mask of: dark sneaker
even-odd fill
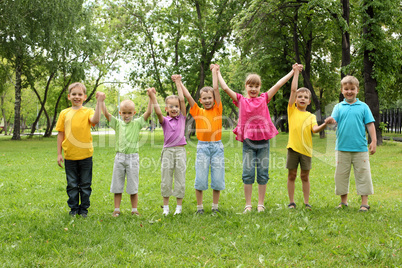
[[[212,209],[212,213],[215,214],[220,213],[219,209]]]
[[[199,209],[199,211],[198,209],[196,213],[200,215],[204,214],[204,209]]]
[[[88,214],[85,212],[80,214],[82,216],[80,217],[87,218]]]
[[[77,211],[70,211],[69,214],[71,217],[75,217],[77,215]]]

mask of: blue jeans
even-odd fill
[[[208,142],[202,141],[198,141],[197,148],[196,161],[195,168],[196,172],[195,185],[195,189],[198,190],[203,191],[208,189],[208,178],[209,170],[211,167],[211,189],[220,191],[225,189],[225,182],[224,178],[225,174],[225,169],[224,150],[223,145],[221,141]]]
[[[67,180],[67,188],[66,188],[68,196],[69,197],[67,202],[72,212],[75,212],[79,214],[84,214],[88,213],[88,209],[90,205],[90,201],[92,178],[92,168],[93,166],[92,157],[80,160],[65,160],[65,168]],[[80,198],[81,200],[81,204],[79,204]]]
[[[255,181],[255,169],[257,169],[257,183],[261,185],[267,184],[269,177],[268,173],[269,171],[269,140],[254,141],[247,139],[243,141],[243,171],[242,178],[244,184],[253,184]]]

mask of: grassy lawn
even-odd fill
[[[257,188],[255,184],[253,195],[253,212],[246,215],[241,214],[245,204],[241,174],[242,147],[228,130],[223,135],[226,163],[226,189],[222,192],[219,208],[222,212],[214,217],[211,213],[212,190],[204,192],[205,215],[195,215],[196,205],[194,189],[196,142],[193,138],[186,147],[188,155],[186,194],[183,204],[183,215],[162,217],[160,186],[160,154],[163,142],[163,133],[159,130],[153,133],[143,131],[140,152],[140,174],[139,207],[140,217],[131,216],[128,195],[124,192],[120,217],[112,218],[113,196],[109,191],[114,159],[114,135],[94,136],[95,151],[94,156],[93,189],[88,218],[71,218],[68,213],[65,172],[56,163],[56,137],[45,139],[36,136],[30,139],[24,137],[22,141],[11,141],[9,137],[0,136],[0,232],[2,267],[31,267],[35,266],[56,267],[76,266],[89,267],[133,266],[146,267],[269,267],[273,266],[318,267],[359,267],[363,266],[380,267],[401,267],[402,143],[387,141],[370,157],[375,194],[368,199],[372,209],[367,213],[359,213],[360,197],[356,195],[353,175],[351,181],[349,200],[349,208],[341,210],[334,209],[341,199],[334,194],[334,133],[330,132],[326,139],[313,138],[314,147],[313,168],[310,174],[311,186],[310,204],[314,207],[311,211],[304,210],[300,179],[297,180],[295,197],[298,207],[294,210],[287,209],[288,200],[286,184],[288,172],[285,168],[287,135],[281,133],[271,141],[270,174],[265,202],[267,209],[264,213],[257,213]],[[174,211],[175,201],[172,197],[169,210]]]

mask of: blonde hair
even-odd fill
[[[72,90],[73,89],[77,87],[81,89],[85,95],[86,93],[86,89],[85,85],[79,82],[75,82],[75,83],[70,84],[68,88],[68,94],[70,94]]]
[[[175,99],[179,100],[179,97],[176,95],[169,95],[171,96],[167,96],[165,99],[165,104],[167,104],[167,101],[171,99]],[[180,101],[179,102],[180,104]]]
[[[307,92],[309,96],[309,99],[311,99],[311,95],[312,95],[310,90],[308,88],[304,87],[297,89],[296,94],[297,97],[297,93],[302,92]]]
[[[122,106],[123,107],[131,108],[135,110],[135,105],[133,101],[129,100],[123,100],[120,104],[120,110]]]
[[[356,86],[358,89],[359,87],[359,81],[356,77],[348,75],[344,77],[341,81],[341,88],[343,88],[343,85],[349,83]]]
[[[259,75],[255,74],[249,74],[246,79],[245,81],[245,85],[249,85],[247,84],[259,86],[261,85],[261,77]]]

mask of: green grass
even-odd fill
[[[211,216],[212,191],[204,192],[204,206],[206,213],[201,216],[195,215],[196,205],[194,189],[194,163],[196,150],[194,138],[186,147],[188,154],[187,182],[182,215],[162,217],[160,186],[160,155],[163,139],[161,131],[150,134],[144,131],[142,135],[139,201],[140,217],[130,216],[130,202],[127,194],[123,194],[122,215],[116,219],[111,216],[113,209],[113,195],[109,192],[114,158],[114,136],[94,136],[95,151],[94,156],[93,187],[89,217],[85,219],[80,217],[72,218],[68,215],[65,172],[56,165],[56,138],[24,137],[22,141],[11,141],[9,137],[0,137],[0,232],[2,267],[31,267],[35,266],[54,267],[78,266],[85,267],[135,266],[144,267],[269,267],[273,266],[318,267],[363,267],[397,267],[401,265],[402,143],[386,141],[371,158],[371,164],[375,194],[368,199],[372,209],[367,213],[358,213],[360,197],[356,195],[354,181],[352,176],[349,199],[349,208],[341,210],[334,209],[340,200],[334,193],[334,134],[329,131],[327,139],[319,139],[316,134],[313,141],[315,149],[311,174],[311,190],[310,203],[313,207],[312,211],[303,210],[301,184],[297,179],[295,198],[298,206],[295,210],[287,210],[288,199],[286,186],[287,172],[285,165],[287,135],[280,133],[271,143],[270,178],[265,201],[266,213],[241,214],[245,204],[241,176],[242,147],[229,131],[223,133],[226,162],[226,189],[222,193],[219,207],[222,212],[216,216]],[[257,210],[256,186],[253,195],[253,211]],[[175,206],[175,200],[171,198],[171,211]]]

